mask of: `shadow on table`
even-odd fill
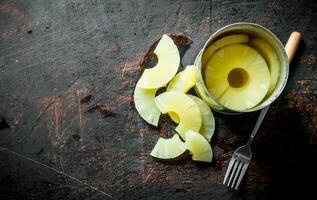
[[[276,114],[280,115],[280,121],[276,123],[281,123],[280,133],[277,137],[275,143],[274,156],[273,154],[274,160],[272,168],[272,184],[270,189],[272,197],[280,196],[284,198],[287,196],[293,197],[295,195],[303,196],[315,193],[316,188],[314,184],[317,178],[317,144],[309,144],[309,135],[305,131],[300,114],[294,110],[288,110],[286,109],[282,112]]]
[[[291,108],[285,103],[285,99],[280,99],[272,107],[261,126],[260,131],[255,139],[252,147],[253,157],[253,161],[238,191],[228,189],[227,191],[231,193],[233,199],[273,199],[299,196],[303,197],[315,194],[316,187],[314,183],[317,179],[317,145],[309,141],[310,136],[305,129],[303,124],[302,113],[298,112],[295,108]],[[240,137],[246,137],[242,133]],[[303,198],[307,200],[312,198]]]

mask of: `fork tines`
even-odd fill
[[[227,169],[223,184],[227,185],[227,186],[232,188],[237,189],[247,169],[248,166],[249,165],[238,159],[233,156],[230,161],[229,164],[228,169]]]

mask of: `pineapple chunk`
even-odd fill
[[[185,143],[181,141],[180,137],[176,134],[171,138],[167,139],[160,137],[158,141],[150,154],[152,156],[156,158],[163,159],[171,159],[176,158],[181,155],[186,151],[186,147]]]
[[[211,139],[213,135],[215,128],[215,120],[210,108],[203,100],[198,97],[192,95],[188,95],[198,106],[201,114],[202,120],[202,124],[200,129],[199,132],[200,133],[210,142]]]
[[[205,70],[205,79],[207,87],[211,94],[217,98],[222,105],[230,109],[238,111],[241,110],[245,110],[253,107],[260,103],[266,95],[270,84],[270,73],[266,62],[262,56],[254,49],[246,45],[240,44],[232,44],[224,47],[215,52],[209,60]]]
[[[195,68],[193,65],[189,65],[191,66],[187,66],[182,72],[180,72],[172,79],[167,88],[166,91],[177,91],[183,93],[187,93],[189,89],[193,87],[194,86],[196,82],[195,73]],[[179,122],[179,119],[176,113],[174,112],[169,112],[170,117],[177,123]]]
[[[153,125],[156,126],[158,125],[159,118],[160,116],[160,112],[156,106],[155,102],[154,102],[156,91],[159,89],[145,89],[137,87],[136,86],[134,93],[134,100],[135,106],[138,112],[144,120]]]
[[[198,107],[196,103],[189,97],[185,94],[183,94],[179,92],[164,92],[155,98],[155,102],[158,109],[164,114],[168,112],[175,112],[178,116],[180,120],[179,124],[175,129],[180,135],[184,140],[186,140],[185,136],[185,132],[189,130],[197,131],[198,132],[201,126],[202,118],[201,120],[201,115]]]
[[[145,70],[138,83],[137,87],[148,89],[152,89],[159,88],[167,84],[175,75],[177,73],[180,62],[180,57],[178,49],[171,38],[168,35],[164,34],[153,52],[157,55],[158,61],[155,67],[149,69],[145,69]]]
[[[265,59],[266,60],[270,70],[270,84],[268,92],[268,94],[271,94],[273,91],[277,83],[279,76],[280,66],[278,57],[275,51],[271,45],[262,39],[256,38],[251,41],[251,45],[260,52],[260,53]]]
[[[213,157],[213,153],[210,145],[208,141],[200,134],[194,131],[190,130],[186,132],[186,142],[185,140],[186,148],[191,152],[192,156],[192,159],[196,161],[211,162]]]
[[[232,35],[226,36],[214,42],[207,48],[202,57],[202,65],[205,66],[210,58],[213,54],[215,52],[219,49],[227,45],[232,44],[244,43],[248,43],[249,39],[247,35],[241,34],[234,34],[236,35]]]

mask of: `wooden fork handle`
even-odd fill
[[[288,61],[290,64],[294,56],[300,42],[301,38],[301,33],[300,33],[296,31],[293,31],[288,40],[286,46],[285,44],[285,49],[288,57]]]

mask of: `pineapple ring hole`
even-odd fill
[[[228,75],[227,79],[230,86],[236,88],[240,88],[244,86],[245,86],[249,79],[249,75],[248,74],[244,69],[240,68],[236,68],[232,70],[231,70]]]

